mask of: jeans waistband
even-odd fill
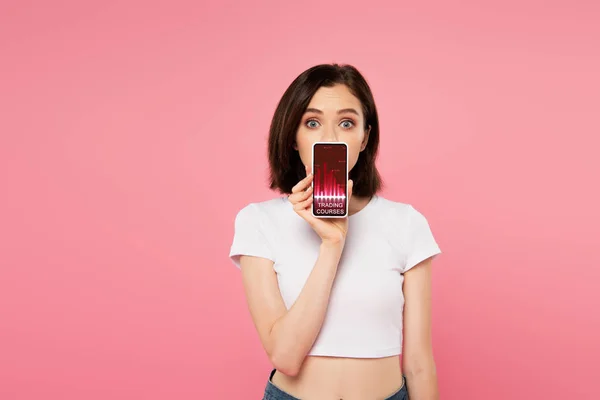
[[[293,396],[279,388],[272,383],[272,379],[277,369],[273,369],[270,373],[269,379],[266,386],[264,394],[263,400],[303,400]],[[403,383],[400,389],[396,392],[384,400],[409,400],[405,377],[403,375]]]

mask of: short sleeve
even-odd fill
[[[241,268],[240,261],[240,256],[245,255],[266,258],[274,261],[273,251],[270,248],[262,227],[260,216],[260,211],[256,204],[249,204],[238,212],[235,218],[234,227],[234,232],[233,241],[230,248],[229,256],[233,263],[239,268]]]
[[[406,239],[406,263],[403,272],[406,272],[426,259],[441,253],[440,248],[433,235],[429,224],[424,215],[418,211],[411,205],[409,211],[410,211],[407,236]]]

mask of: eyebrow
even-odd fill
[[[339,110],[338,109],[337,114],[347,113],[346,112],[355,114],[355,115],[359,116],[359,112],[352,108],[346,108],[344,109]],[[315,108],[307,108],[305,112],[311,112],[319,114],[323,114],[324,113],[320,110]]]

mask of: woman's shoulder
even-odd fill
[[[382,197],[378,196],[375,208],[378,208],[379,220],[385,224],[392,225],[394,231],[400,230],[403,231],[415,229],[420,229],[421,226],[429,225],[428,219],[422,211],[422,207],[413,205],[414,203]]]
[[[403,248],[416,254],[423,252],[431,252],[431,254],[440,252],[439,247],[434,237],[428,220],[423,213],[411,203],[384,199],[379,204],[381,212],[383,211],[380,215],[386,214],[389,217],[385,220],[390,233]]]
[[[409,218],[412,214],[416,213],[420,213],[413,205],[412,203],[385,197],[378,195],[375,204],[381,214],[388,217],[397,218]]]
[[[275,215],[286,210],[286,206],[288,205],[287,196],[279,196],[266,199],[262,199],[251,201],[238,208],[236,218],[239,219],[244,219],[259,218],[263,215]]]

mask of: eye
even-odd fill
[[[309,120],[306,122],[306,126],[312,129],[316,128],[318,126],[318,122],[315,120]]]
[[[342,126],[347,129],[349,129],[353,127],[354,126],[354,122],[350,120],[345,120],[343,121],[342,122]]]

